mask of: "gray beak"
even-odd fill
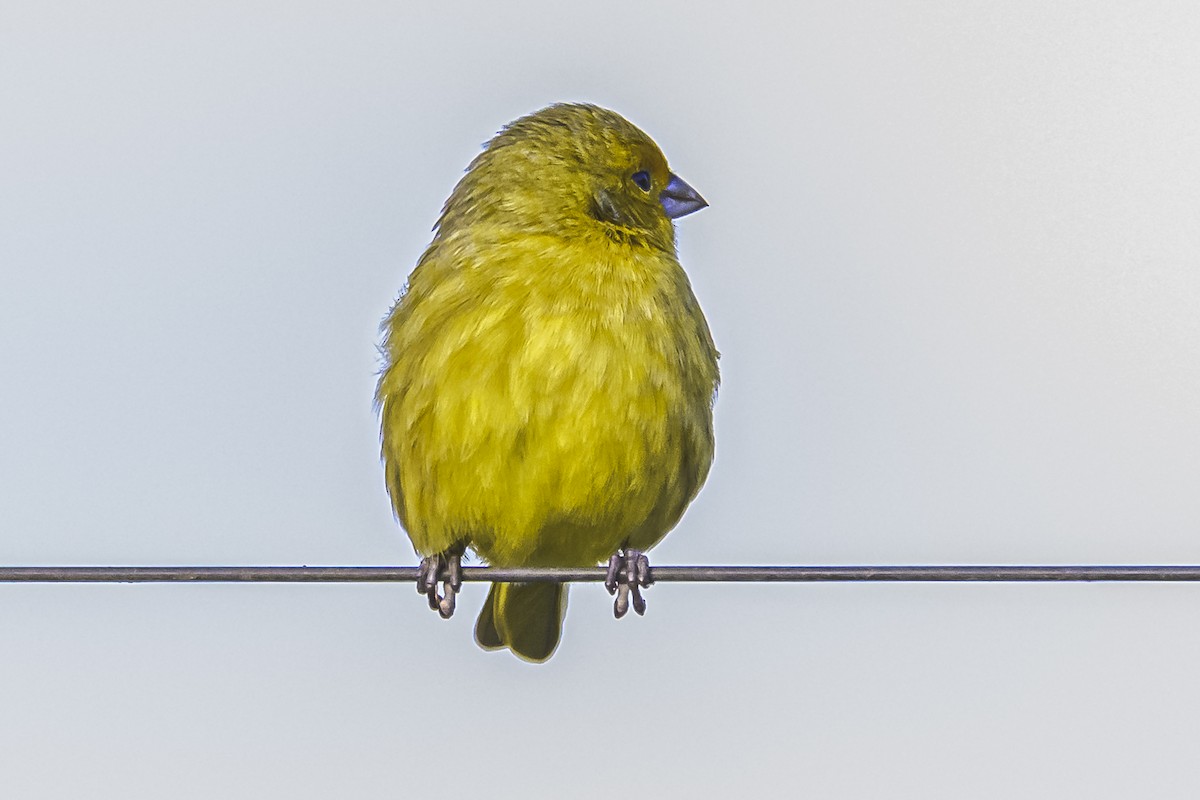
[[[660,194],[660,200],[669,218],[676,219],[699,210],[709,205],[698,192],[676,175],[672,173],[667,185]]]

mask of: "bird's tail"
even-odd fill
[[[474,630],[476,642],[485,649],[509,648],[518,656],[530,662],[543,662],[551,656],[558,645],[567,603],[566,585],[559,583],[538,582],[534,583],[493,583]]]

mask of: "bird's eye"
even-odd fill
[[[634,183],[645,192],[649,192],[651,188],[651,179],[649,173],[643,170],[634,173],[631,178]]]

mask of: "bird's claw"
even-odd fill
[[[461,561],[461,553],[448,552],[423,558],[419,568],[416,586],[418,593],[426,595],[431,610],[436,610],[442,618],[449,619],[454,613],[456,602],[456,596],[461,587],[462,580]],[[439,578],[442,582],[443,593],[439,596],[438,587]]]
[[[631,602],[635,613],[645,615],[646,603],[640,590],[651,585],[650,565],[647,556],[638,550],[626,548],[610,557],[605,578],[605,586],[610,595],[615,595],[614,616],[619,619],[627,614]]]

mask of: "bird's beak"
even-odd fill
[[[669,218],[676,219],[699,210],[709,205],[698,192],[676,175],[672,173],[669,177],[669,182],[660,195],[660,200]]]

